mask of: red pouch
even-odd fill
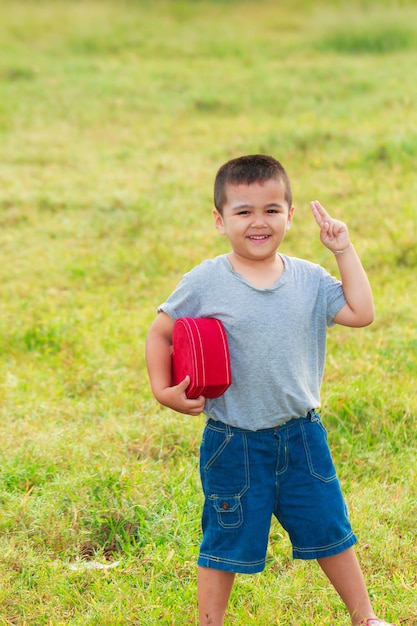
[[[178,318],[174,325],[172,339],[173,348],[172,361],[172,373],[173,385],[180,383],[186,375],[190,375],[190,383],[186,391],[187,398],[196,398],[202,395],[208,398],[214,398],[223,394],[230,385],[232,381],[231,377],[230,360],[226,334],[222,323],[214,318],[187,318]]]

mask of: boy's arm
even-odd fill
[[[181,413],[192,415],[198,415],[204,410],[205,398],[202,396],[196,399],[187,399],[185,392],[189,384],[189,377],[187,376],[182,382],[175,386],[171,386],[171,365],[172,343],[172,334],[174,322],[167,314],[160,312],[149,329],[146,342],[146,362],[152,390],[155,397],[161,404]]]
[[[360,327],[368,325],[374,320],[374,308],[372,292],[367,276],[360,260],[349,238],[347,226],[342,222],[331,217],[318,201],[310,202],[313,214],[320,229],[320,238],[323,244],[335,254],[339,269],[344,292],[347,302],[333,319],[334,323],[352,327]]]

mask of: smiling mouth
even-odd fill
[[[269,239],[270,235],[254,235],[247,237],[252,241],[265,241],[265,240]]]

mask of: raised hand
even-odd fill
[[[351,243],[349,237],[348,229],[345,223],[339,220],[333,219],[320,203],[319,201],[313,201],[309,203],[316,222],[320,229],[320,240],[327,248],[335,254],[340,254],[346,251],[351,247]]]

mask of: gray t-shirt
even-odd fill
[[[281,254],[285,266],[282,275],[271,288],[257,288],[234,270],[225,254],[203,262],[186,274],[169,298],[158,308],[175,320],[180,317],[213,317],[219,319],[225,327],[230,351],[232,384],[220,398],[207,399],[204,412],[207,417],[241,428],[256,430],[273,427],[292,418],[304,416],[309,410],[320,407],[320,390],[324,369],[326,345],[326,329],[346,302],[341,282],[332,276],[319,265]]]

